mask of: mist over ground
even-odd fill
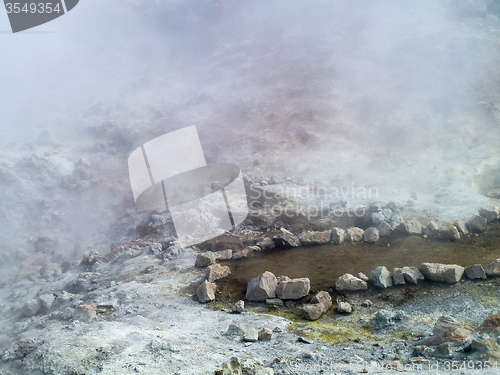
[[[437,1],[253,1],[130,1],[82,2],[67,15],[37,28],[11,36],[5,13],[0,16],[2,48],[0,87],[2,204],[0,217],[4,257],[28,256],[37,247],[56,252],[62,257],[92,248],[109,249],[111,244],[133,235],[133,228],[110,230],[118,218],[136,211],[131,194],[126,163],[129,153],[144,142],[175,129],[196,124],[208,162],[229,162],[239,165],[250,178],[294,177],[323,186],[376,186],[379,200],[407,203],[450,219],[467,218],[481,205],[490,201],[483,194],[496,187],[497,156],[500,83],[498,5],[491,1],[486,3]]]

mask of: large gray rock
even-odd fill
[[[345,237],[345,241],[350,242],[362,242],[363,238],[364,230],[358,227],[352,227],[354,228],[349,228],[346,230]]]
[[[319,303],[314,303],[316,304],[307,304],[302,306],[301,309],[301,313],[302,315],[305,319],[313,321],[318,319],[322,316],[324,312],[324,308],[323,304]]]
[[[38,297],[33,299],[29,300],[24,304],[22,311],[24,316],[29,317],[36,315],[40,310],[41,310],[42,306],[41,302]]]
[[[374,227],[369,227],[371,228],[367,228],[364,233],[363,236],[364,241],[368,243],[376,243],[379,239],[380,236],[379,233],[378,229]]]
[[[484,206],[486,207],[482,207],[479,211],[479,215],[485,218],[486,218],[488,223],[498,218],[500,213],[500,209],[498,207],[494,206]]]
[[[456,344],[463,344],[465,340],[469,337],[472,332],[472,330],[452,317],[444,315],[440,317],[434,327],[433,331],[433,335],[429,341],[429,345],[433,346],[448,342]]]
[[[393,271],[393,281],[394,285],[402,285],[406,284],[405,281],[404,275],[402,269],[403,268],[394,268]]]
[[[391,225],[384,221],[376,227],[379,232],[380,237],[388,236],[389,235],[393,232],[393,227],[392,229]]]
[[[442,221],[430,221],[427,227],[431,232],[433,236],[446,240],[460,240],[460,234],[458,230],[455,226],[450,223]]]
[[[204,303],[215,300],[215,298],[216,284],[214,283],[209,282],[205,279],[199,286],[197,290],[197,294],[198,300],[202,303]]]
[[[333,244],[337,244],[338,245],[342,243],[343,243],[345,237],[345,233],[343,229],[342,228],[334,227],[331,231],[331,240]]]
[[[402,272],[406,283],[413,284],[417,284],[418,280],[424,280],[424,277],[420,271],[415,267],[411,266],[412,267],[406,267],[406,266],[402,268]]]
[[[483,267],[479,263],[475,265],[469,266],[465,268],[465,272],[466,276],[470,279],[486,279],[487,277]]]
[[[218,264],[214,264],[212,265],[211,265],[206,268],[205,277],[207,281],[211,283],[215,281],[226,277],[231,274],[230,268],[227,266],[222,266]]]
[[[486,229],[487,225],[487,220],[486,218],[479,215],[473,215],[467,222],[467,228],[472,232],[478,233],[482,232]]]
[[[385,222],[386,218],[384,214],[381,212],[373,212],[371,215],[371,220],[373,225],[377,226],[382,223]]]
[[[422,274],[426,280],[442,282],[453,283],[457,283],[463,275],[464,271],[464,267],[457,265],[448,265],[437,263],[422,263],[419,269]]]
[[[247,287],[246,295],[246,299],[250,301],[264,301],[267,299],[271,299],[276,297],[277,280],[274,274],[268,271],[250,281]]]
[[[367,288],[367,283],[364,281],[352,275],[353,274],[346,273],[338,279],[335,285],[336,290],[341,291],[349,291],[366,290]]]
[[[289,231],[284,228],[280,228],[280,233],[275,242],[277,246],[288,247],[296,247],[300,246],[300,243],[299,238]]]
[[[276,288],[276,297],[283,299],[299,299],[303,297],[308,295],[310,290],[310,280],[307,278],[288,279],[282,280],[280,279]]]
[[[487,264],[483,266],[485,273],[488,276],[500,276],[500,259],[496,259],[494,262]]]
[[[383,288],[384,289],[392,286],[393,285],[393,281],[391,273],[389,272],[385,266],[380,266],[375,269],[372,272],[369,279],[371,283],[375,286],[379,288]]]
[[[225,249],[227,250],[222,250],[214,252],[215,258],[217,260],[227,260],[231,259],[233,254],[233,250],[231,249]],[[271,243],[272,241],[274,246],[274,243],[271,239]]]
[[[197,257],[195,263],[195,267],[200,268],[204,268],[208,266],[216,263],[216,256],[213,252],[209,251],[205,252],[197,255]]]
[[[461,235],[465,235],[469,234],[469,230],[468,230],[466,222],[464,220],[458,219],[454,224],[455,227],[457,228]]]
[[[308,231],[310,232],[305,232],[301,233],[298,237],[300,241],[301,245],[307,246],[310,245],[315,245],[329,243],[331,240],[331,231]]]
[[[312,298],[311,303],[314,304],[319,303],[323,305],[323,313],[327,311],[331,306],[332,305],[332,301],[331,297],[329,293],[325,291],[320,291]]]
[[[397,230],[406,235],[418,235],[422,234],[422,230],[423,228],[421,223],[415,218],[412,219],[403,221],[403,222],[396,227]]]
[[[50,310],[53,305],[55,301],[56,297],[54,294],[44,294],[39,297],[41,304],[42,309],[46,311]]]

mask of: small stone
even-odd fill
[[[266,299],[275,298],[276,296],[277,280],[274,274],[268,271],[250,281],[247,287],[246,299],[250,301],[265,301]]]
[[[420,271],[426,280],[435,281],[451,283],[457,283],[463,275],[464,271],[464,267],[456,265],[448,265],[436,263],[421,263]]]
[[[287,230],[283,228],[280,229],[281,232],[277,239],[278,240],[274,242],[278,247],[278,245],[282,247],[296,247],[300,246],[300,242],[297,236],[294,235],[294,234]]]
[[[276,247],[275,243],[271,238],[267,237],[266,237],[264,238],[256,244],[258,246],[264,251],[270,250]]]
[[[211,301],[215,300],[215,298],[216,284],[214,283],[209,282],[205,279],[199,286],[197,290],[197,294],[198,300],[202,303],[210,302]]]
[[[364,307],[371,307],[373,305],[371,301],[367,299],[366,300],[365,299],[361,305]]]
[[[97,319],[96,310],[95,306],[93,305],[81,305],[77,307],[73,313],[73,319],[89,323],[93,320]]]
[[[485,273],[484,269],[481,264],[477,264],[475,265],[469,266],[465,268],[465,272],[466,276],[470,279],[486,279],[487,277]]]
[[[271,330],[267,328],[262,328],[258,333],[258,340],[261,341],[270,341],[272,337],[272,332]]]
[[[474,233],[478,233],[483,232],[486,228],[487,224],[487,220],[486,218],[479,215],[473,215],[475,216],[471,217],[467,223],[467,227],[470,231]]]
[[[355,276],[358,278],[362,280],[367,282],[369,281],[369,277],[363,273],[361,272],[360,272]]]
[[[282,281],[279,281],[276,290],[276,297],[283,299],[299,299],[303,297],[308,295],[310,290],[310,280],[307,278],[298,278],[296,279],[290,279]]]
[[[222,266],[218,264],[215,264],[208,266],[205,273],[205,277],[207,281],[211,283],[215,281],[226,277],[230,275],[231,273],[230,268],[227,266]]]
[[[346,302],[339,302],[338,306],[337,307],[338,312],[344,314],[348,314],[352,313],[352,305]]]
[[[403,221],[403,222],[396,227],[396,229],[406,235],[421,235],[422,233],[422,224],[415,218],[412,219]]]
[[[255,329],[251,328],[246,331],[243,336],[243,341],[248,342],[257,342],[259,337],[259,333],[257,329]]]
[[[486,207],[482,207],[479,211],[479,215],[485,218],[486,218],[488,223],[498,218],[500,213],[500,209],[498,207],[494,206],[484,206]]]
[[[485,273],[488,276],[500,276],[500,259],[496,259],[494,262],[487,264],[483,266]]]
[[[233,305],[231,310],[233,314],[234,313],[239,314],[243,312],[244,310],[244,302],[243,300],[239,300]]]
[[[364,230],[358,227],[354,227],[346,230],[345,239],[345,241],[354,243],[355,242],[362,242],[363,240]]]
[[[418,280],[424,280],[424,276],[422,274],[417,268],[412,266],[413,267],[403,267],[402,270],[403,275],[406,283],[411,284],[417,284]]]
[[[391,287],[393,284],[392,277],[390,273],[385,266],[379,266],[371,273],[370,280],[374,286],[385,289],[386,288]]]
[[[36,315],[40,310],[42,306],[41,302],[38,298],[34,298],[34,299],[29,300],[24,304],[23,309],[22,311],[24,316],[29,317]]]
[[[352,275],[347,273],[340,277],[337,281],[335,285],[336,290],[341,291],[347,290],[348,291],[366,290],[367,288],[367,283],[364,281]]]
[[[278,298],[273,298],[271,299],[266,299],[266,306],[268,306],[270,308],[274,308],[283,307],[284,305],[284,301]]]
[[[304,232],[302,233],[298,236],[300,241],[301,245],[306,246],[312,245],[316,245],[328,243],[331,241],[332,236],[331,231],[310,231],[308,232]]]
[[[392,229],[391,225],[384,221],[376,227],[379,232],[380,237],[382,237],[389,236],[393,231],[393,227]]]
[[[379,239],[380,236],[379,233],[378,229],[374,227],[370,227],[365,230],[363,237],[364,241],[368,243],[376,243]]]
[[[338,227],[334,227],[331,231],[331,239],[332,243],[338,245],[344,242],[345,234],[343,229]]]
[[[312,340],[304,337],[300,337],[299,336],[298,341],[306,344],[312,344],[315,342]]]
[[[216,261],[216,257],[214,253],[210,251],[208,251],[197,255],[197,257],[195,263],[195,267],[198,268],[204,268],[215,263]]]
[[[405,285],[405,280],[402,268],[394,268],[393,271],[393,281],[394,285]]]
[[[233,251],[232,249],[225,249],[227,250],[222,250],[214,252],[212,253],[215,255],[215,259],[218,260],[227,260],[232,259]],[[274,242],[273,243],[274,245]]]

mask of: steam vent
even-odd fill
[[[0,375],[175,375],[419,374],[500,375],[500,0],[286,0],[138,0],[94,2],[36,0],[4,3],[1,33],[0,84]]]

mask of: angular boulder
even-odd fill
[[[204,303],[215,300],[215,298],[216,284],[214,283],[209,282],[205,280],[198,286],[197,291],[197,296],[198,300],[202,303]]]
[[[300,243],[299,238],[289,231],[284,228],[280,228],[280,234],[275,238],[275,242],[276,246],[285,247],[296,247],[300,246]]]
[[[384,289],[392,286],[393,285],[393,281],[391,273],[389,272],[385,266],[380,266],[375,269],[372,272],[369,279],[372,284],[377,287],[380,288]]]
[[[301,233],[298,237],[301,244],[301,245],[306,246],[323,244],[328,243],[331,241],[331,231],[308,231],[310,232],[305,232]]]
[[[475,265],[469,266],[465,268],[465,272],[466,276],[470,279],[486,279],[487,277],[483,267],[479,263]]]
[[[290,300],[299,299],[303,297],[308,295],[310,290],[310,280],[307,278],[302,278],[283,280],[279,279],[276,289],[276,297],[286,300]]]
[[[410,267],[406,267],[406,266],[402,268],[402,272],[406,283],[411,284],[417,284],[418,280],[424,280],[424,276],[422,274],[418,269],[418,268],[412,266]]]
[[[358,227],[354,227],[346,230],[345,237],[345,241],[350,242],[362,242],[363,238],[364,230]]]
[[[479,215],[473,215],[467,222],[467,227],[470,232],[478,233],[482,232],[486,229],[487,225],[487,220],[486,218]]]
[[[500,276],[500,259],[496,259],[494,262],[487,264],[483,266],[485,273],[488,276]]]
[[[271,299],[276,297],[277,280],[274,274],[268,271],[250,281],[247,287],[246,295],[246,299],[250,301],[264,301],[267,299]]]
[[[376,227],[379,232],[379,236],[381,237],[388,236],[393,232],[393,227],[392,229],[391,225],[384,221]]]
[[[434,327],[432,337],[430,338],[429,345],[436,346],[446,342],[449,342],[455,344],[463,344],[466,339],[471,335],[472,331],[471,329],[450,316],[445,315],[440,317]]]
[[[356,277],[351,274],[347,273],[340,277],[337,281],[335,285],[335,289],[339,291],[351,291],[366,290],[367,288],[367,283],[364,281]]]
[[[396,285],[406,285],[405,280],[402,268],[394,268],[393,271],[393,284]]]
[[[323,312],[325,312],[330,308],[332,304],[332,300],[330,295],[328,292],[324,291],[320,291],[312,298],[311,303],[314,304],[319,303],[323,305]]]
[[[486,218],[488,223],[494,220],[498,219],[498,218],[500,214],[500,209],[496,206],[484,206],[486,207],[482,207],[479,211],[479,215],[485,218]]]
[[[220,279],[224,278],[231,274],[230,268],[227,266],[222,266],[218,264],[215,264],[208,266],[205,273],[205,277],[207,281],[212,283],[213,282]]]
[[[256,244],[258,246],[264,251],[273,249],[276,246],[274,241],[270,238],[268,237],[266,237],[264,238]]]
[[[415,218],[412,219],[403,221],[403,222],[396,227],[397,230],[402,233],[406,235],[418,235],[422,234],[422,230],[423,228],[421,223]]]
[[[365,230],[363,236],[363,240],[368,243],[375,243],[379,240],[380,236],[378,229],[374,227],[370,227]]]
[[[338,245],[344,242],[345,234],[344,230],[342,228],[334,227],[331,231],[331,242],[334,244]]]
[[[307,304],[302,306],[301,309],[301,313],[303,317],[307,320],[311,320],[312,321],[317,320],[322,316],[324,312],[323,310],[323,306],[320,302],[315,304]]]
[[[204,268],[215,263],[216,263],[216,256],[213,252],[209,251],[205,252],[197,255],[197,257],[195,263],[195,267],[198,268]]]
[[[419,270],[422,274],[426,280],[451,283],[450,284],[458,282],[462,276],[464,272],[464,267],[457,265],[448,265],[437,263],[422,263]]]

